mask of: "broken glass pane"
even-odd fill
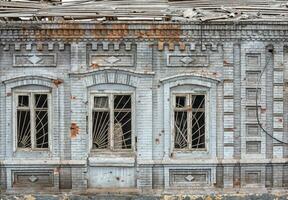
[[[129,149],[132,147],[131,140],[131,112],[129,111],[125,112],[115,112],[114,115],[115,115],[114,120],[114,148],[117,149]]]
[[[36,127],[36,148],[48,148],[48,112],[47,110],[45,111],[36,111],[35,113],[36,121],[35,125]]]
[[[205,148],[205,112],[193,112],[192,117],[192,148]]]
[[[17,113],[17,146],[20,148],[31,148],[31,128],[30,115],[30,111],[22,110],[18,110]]]
[[[35,94],[35,136],[36,148],[48,148],[48,95],[46,94]]]
[[[27,95],[19,95],[18,98],[18,107],[29,107],[29,96]]]
[[[204,108],[205,104],[205,95],[193,95],[192,98],[192,108],[197,108],[195,109]]]
[[[48,108],[48,99],[47,94],[35,94],[35,107],[38,108]]]
[[[179,149],[185,148],[188,146],[188,142],[187,125],[187,112],[180,112],[176,111],[175,114],[175,124],[174,122],[175,136],[174,141],[175,145],[174,146]]]
[[[94,108],[108,108],[108,97],[94,97]]]
[[[132,121],[131,106],[131,95],[115,95],[114,98],[114,148],[117,149],[131,149],[132,147],[132,126],[131,119]]]
[[[131,109],[131,95],[115,95],[114,98],[114,109]]]
[[[176,99],[176,106],[177,108],[181,108],[185,107],[186,103],[186,97],[184,96],[177,96]]]
[[[94,111],[92,114],[92,119],[93,125],[92,130],[93,144],[93,148],[96,149],[105,149],[109,147],[109,132],[110,120],[110,116],[109,112]]]

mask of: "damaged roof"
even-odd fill
[[[196,21],[227,20],[231,21],[258,20],[287,21],[288,17],[288,1],[274,0],[185,0],[144,0],[93,0],[43,0],[39,1],[33,0],[0,0],[0,21],[89,21],[152,21],[176,21],[183,22]]]

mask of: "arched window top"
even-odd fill
[[[135,87],[128,85],[116,83],[100,83],[102,84],[98,84],[90,86],[89,89],[91,91],[103,91],[103,92],[108,90],[121,91],[131,91],[135,90]]]
[[[155,74],[154,73],[150,73],[136,72],[130,70],[118,69],[104,68],[102,69],[96,70],[83,73],[71,74],[72,77],[76,77],[84,80],[86,84],[86,87],[90,87],[95,85],[104,84],[119,84],[131,86],[136,88],[142,78],[153,78],[151,77]]]
[[[178,81],[180,80],[186,82],[187,80],[190,81],[190,84],[193,84],[200,85],[195,83],[199,83],[199,81],[204,82],[208,82],[214,84],[221,81],[220,79],[213,77],[212,77],[208,75],[193,73],[188,73],[190,74],[184,73],[186,74],[179,74],[165,78],[160,80],[160,82],[165,83],[163,84],[168,83]],[[203,87],[205,85],[204,83]]]
[[[203,87],[210,88],[215,87],[218,82],[219,84],[220,80],[219,79],[213,78],[209,76],[207,76],[196,74],[192,73],[194,74],[181,74],[173,76],[160,80],[164,85],[164,87],[172,88],[177,86],[186,85],[194,85],[199,87]]]
[[[51,89],[51,87],[44,85],[20,85],[22,86],[17,86],[13,88],[13,91],[20,91],[24,90],[33,91],[50,91]]]
[[[58,87],[59,84],[64,82],[63,81],[63,80],[56,78],[52,77],[36,76],[32,75],[34,76],[26,76],[16,77],[11,79],[7,79],[1,82],[5,85],[6,85],[8,90],[11,89],[16,89],[21,87],[34,88],[32,87],[36,88],[38,87],[40,88],[42,87],[47,89],[48,88]]]

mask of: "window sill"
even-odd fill
[[[204,150],[189,150],[183,151],[185,150],[175,151],[177,150],[172,151],[169,157],[172,159],[182,159],[193,158],[197,158],[201,159],[204,158],[206,159],[211,157],[211,152],[206,149],[202,149]]]
[[[171,153],[176,154],[185,154],[183,155],[187,154],[191,154],[189,155],[194,154],[205,154],[209,153],[207,149],[206,148],[204,149],[200,149],[186,150],[177,150],[173,149],[175,150]]]
[[[50,152],[49,148],[44,148],[46,149],[42,148],[44,149],[37,148],[39,149],[36,148],[34,149],[28,148],[18,148],[17,147],[16,152]]]
[[[17,149],[17,150],[13,152],[13,157],[18,158],[36,159],[43,158],[50,158],[52,156],[52,152],[48,149],[42,150],[36,150],[28,149],[30,150],[24,149]]]
[[[103,150],[91,150],[89,156],[90,157],[133,157],[135,156],[135,152],[133,150],[125,151],[119,151]]]
[[[134,167],[135,165],[135,158],[134,154],[130,156],[119,156],[119,154],[117,155],[101,155],[90,157],[88,159],[88,165],[91,166],[97,167],[99,166],[120,167]]]

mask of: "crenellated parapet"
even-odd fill
[[[251,41],[287,41],[288,29],[288,24],[285,22],[263,21],[259,22],[253,21],[244,21],[238,22],[232,21],[220,22],[222,21],[208,22],[184,22],[180,23],[166,22],[148,22],[144,23],[138,22],[132,22],[128,23],[122,22],[78,22],[12,22],[0,24],[0,34],[2,43],[9,42],[24,42],[35,41],[39,42],[44,41],[59,42],[57,41],[68,42],[76,41],[79,42],[105,41],[142,42],[162,42],[167,43],[172,42],[178,45],[183,46],[182,42],[193,42],[198,41],[210,43],[217,43],[227,41],[240,41],[244,40]]]

